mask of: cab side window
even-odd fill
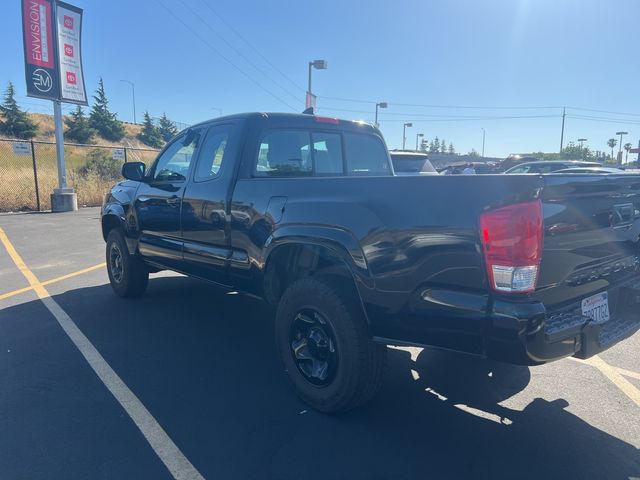
[[[153,180],[158,181],[182,181],[186,180],[193,155],[200,138],[200,131],[188,131],[175,139],[161,155],[156,162],[153,173]]]

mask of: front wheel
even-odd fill
[[[310,278],[295,281],[284,293],[279,303],[276,316],[275,329],[277,346],[286,371],[297,394],[312,407],[323,412],[335,412],[344,411],[364,404],[376,394],[382,383],[386,361],[386,346],[374,343],[371,339],[367,323],[359,305],[353,299],[338,294],[330,283]]]
[[[142,295],[146,289],[148,283],[149,271],[146,266],[139,257],[129,254],[124,235],[120,229],[113,229],[108,234],[106,246],[106,262],[110,283],[114,291],[118,296],[130,298],[138,297]]]

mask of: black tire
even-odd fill
[[[359,303],[351,296],[341,295],[325,280],[306,278],[294,282],[284,293],[278,304],[275,325],[276,344],[286,372],[297,394],[314,409],[328,413],[345,411],[364,404],[380,390],[384,376],[387,349],[385,345],[374,343]],[[306,358],[309,353],[300,354],[300,342],[306,340],[303,348],[311,350],[310,342],[316,341],[317,335],[300,335],[299,323],[310,325],[309,330],[318,328],[324,332],[329,345],[335,345],[333,353],[329,347],[321,357],[322,362],[326,359],[326,367],[315,369],[308,366],[317,362]],[[315,342],[314,348],[318,352],[320,343]],[[316,323],[308,322],[311,317]],[[322,372],[318,377],[312,375]],[[321,378],[326,372],[327,378]]]
[[[149,274],[149,270],[139,257],[129,254],[125,239],[121,229],[112,229],[108,235],[106,245],[106,257],[107,269],[111,285],[115,293],[121,297],[132,298],[139,297],[145,292],[148,282]]]

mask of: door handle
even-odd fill
[[[168,197],[167,200],[166,200],[168,204],[172,205],[176,205],[180,203],[180,197],[176,195],[175,195]]]

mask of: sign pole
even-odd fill
[[[61,193],[72,193],[73,190],[67,188],[66,177],[66,173],[64,153],[63,126],[61,103],[60,101],[53,101],[56,145],[56,154],[58,174],[58,189],[54,190],[54,194],[57,190]]]

